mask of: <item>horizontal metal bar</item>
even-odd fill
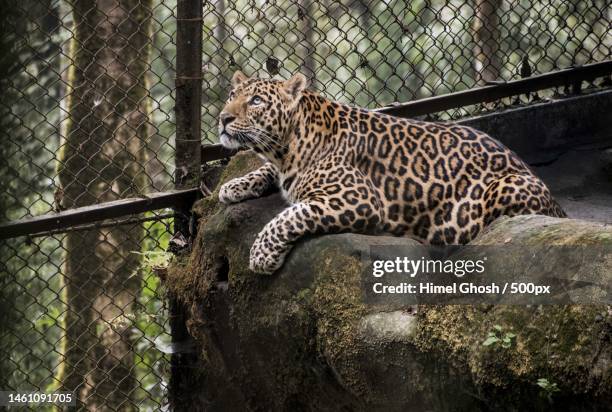
[[[220,144],[210,144],[208,145],[202,145],[201,150],[201,159],[203,163],[210,161],[214,161],[229,158],[235,154],[238,151],[225,148]]]
[[[153,193],[141,198],[130,198],[77,208],[50,214],[8,222],[0,225],[0,239],[4,239],[50,231],[59,230],[63,228],[81,225],[103,220],[116,218],[166,208],[179,208],[183,206],[189,207],[199,194],[199,188]]]
[[[568,85],[586,80],[593,80],[599,77],[607,76],[612,74],[612,60],[573,68],[566,69],[526,78],[443,95],[418,100],[401,104],[379,108],[372,110],[379,112],[400,117],[413,117],[481,103],[494,101],[506,97],[510,97],[553,87]]]
[[[83,231],[128,225],[134,225],[154,221],[158,221],[177,218],[178,214],[176,213],[166,213],[164,214],[150,216],[123,218],[111,219],[107,219],[103,221],[73,226],[67,226],[54,230],[43,232],[38,232],[34,234],[27,235],[32,238],[48,236],[52,236],[69,232],[73,233]]]
[[[461,107],[497,100],[501,98],[514,96],[558,86],[570,85],[576,82],[594,79],[612,74],[612,60],[578,67],[562,70],[513,81],[496,84],[454,93],[437,96],[391,106],[373,109],[375,111],[399,117],[414,117]],[[231,157],[236,151],[224,148],[221,144],[212,144],[210,145],[203,145],[201,154],[202,162],[215,161]]]

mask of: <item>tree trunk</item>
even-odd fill
[[[64,197],[63,207],[72,208],[138,195],[148,188],[144,166],[146,162],[146,140],[149,135],[147,88],[145,82],[149,53],[151,0],[74,0],[72,4],[75,32],[71,49],[71,63],[69,81],[68,122],[59,159],[58,174]],[[137,227],[116,227],[69,233],[63,242],[66,252],[64,296],[68,305],[65,321],[64,360],[60,374],[62,390],[74,392],[81,403],[91,410],[119,409],[124,410],[137,409],[131,401],[136,388],[132,334],[126,316],[131,313],[140,288],[140,279],[135,275],[140,261],[133,251],[139,251],[144,229]]]
[[[373,62],[369,61],[368,57],[372,50],[371,36],[373,35],[372,28],[372,11],[368,0],[359,0],[354,5],[358,15],[358,20],[360,24],[360,38],[357,44],[357,48],[361,61],[359,65],[361,71],[365,77],[364,83],[367,100],[366,105],[369,107],[378,105],[376,94],[379,86],[376,80],[376,73],[373,66]]]
[[[203,139],[212,142],[218,142],[216,123],[224,101],[229,91],[231,77],[238,68],[237,56],[229,53],[226,46],[228,34],[225,16],[226,12],[226,5],[225,0],[217,0],[213,2],[204,4],[204,16],[213,15],[216,19],[215,25],[204,30],[202,47],[203,51],[203,61],[202,106],[203,110],[202,125]]]
[[[474,62],[476,74],[476,81],[481,84],[485,84],[487,82],[499,80],[500,76],[501,64],[499,54],[499,18],[497,14],[501,6],[501,0],[476,0],[475,7],[475,11],[473,27],[476,45],[474,52]]]
[[[313,35],[314,35],[314,26],[316,22],[313,15],[312,4],[313,4],[311,0],[299,0],[299,6],[300,10],[299,15],[300,24],[299,25],[299,29],[302,35],[302,49],[304,50],[302,58],[303,62],[303,73],[310,81],[311,86],[313,89],[317,89],[316,81],[315,64],[314,56],[315,50]]]
[[[225,17],[226,9],[225,0],[216,0],[216,11],[218,16],[217,27],[215,28],[214,35],[216,37],[217,43],[220,47],[220,64],[216,67],[219,69],[227,67],[229,60],[229,55],[224,44],[227,37],[227,30]],[[230,84],[229,78],[234,74],[231,70],[219,70],[219,81],[222,92],[227,90]]]

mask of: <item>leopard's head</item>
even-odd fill
[[[220,115],[219,122],[219,132],[221,145],[231,149],[244,148],[251,148],[267,157],[280,157],[286,146],[286,139],[292,123],[291,121],[303,92],[307,85],[307,79],[301,74],[296,74],[288,80],[281,80],[249,78],[238,70],[232,77],[232,89],[229,94],[228,99]]]

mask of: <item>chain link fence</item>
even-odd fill
[[[154,261],[166,258],[167,234],[172,228],[171,219],[152,216],[143,223],[115,224],[103,227],[74,230],[69,233],[12,239],[2,243],[1,284],[3,323],[0,333],[3,378],[0,382],[3,390],[52,392],[60,390],[75,393],[78,387],[83,409],[120,410],[157,410],[166,405],[170,340],[167,311],[159,278],[150,267],[134,265],[137,250],[144,250],[144,261]],[[97,255],[104,249],[111,249],[105,260],[90,258],[91,250],[85,250],[66,255],[70,235],[77,242],[88,242],[91,236],[98,238]],[[66,269],[75,263],[93,275],[67,278]],[[125,249],[119,240],[125,232],[138,231],[141,236]],[[132,265],[132,271],[122,276],[122,267]],[[124,253],[126,249],[132,249],[129,256]]]
[[[3,5],[2,42],[0,119],[1,155],[0,221],[9,221],[173,189],[175,133],[174,104],[176,45],[176,1],[92,1],[26,0]],[[55,232],[0,241],[1,310],[5,320],[0,328],[0,389],[18,391],[71,391],[79,396],[78,410],[158,410],[166,406],[171,342],[168,311],[160,281],[151,268],[170,258],[167,249],[173,230],[173,212],[167,210]]]
[[[0,139],[0,221],[10,221],[174,188],[175,171],[176,0],[26,0],[4,4],[1,25],[3,32],[0,57]],[[311,0],[203,0],[202,143],[216,143],[217,116],[226,98],[231,74],[239,68],[248,74],[289,76],[300,69],[324,95],[348,103],[371,108],[448,93],[610,59],[612,46],[612,7],[608,1],[439,0],[397,1],[375,0],[315,1]],[[170,330],[162,285],[150,267],[164,265],[173,228],[173,213],[167,210],[64,231],[11,239],[0,243],[0,309],[5,318],[0,327],[0,390],[78,390],[82,410],[95,408],[156,410],[166,406],[169,376]],[[549,91],[436,114],[439,119],[450,119],[564,94],[564,90]],[[586,86],[598,88],[608,85],[600,81]]]
[[[216,0],[204,3],[204,74],[203,129],[209,139],[214,139],[217,114],[222,106],[232,74],[238,67],[248,74],[289,76],[299,69],[309,77],[314,87],[329,97],[348,103],[371,108],[469,89],[488,82],[505,81],[610,59],[612,47],[612,7],[608,1],[526,0],[425,0],[409,1],[353,0],[334,1],[288,0],[240,1]],[[441,113],[441,119],[453,119],[480,111],[481,107]],[[497,103],[496,108],[517,103],[515,98]],[[556,90],[538,97],[553,96]]]

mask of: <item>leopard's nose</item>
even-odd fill
[[[225,127],[230,123],[235,120],[236,117],[231,114],[227,112],[222,112],[220,115],[221,122],[223,126],[224,127]]]

